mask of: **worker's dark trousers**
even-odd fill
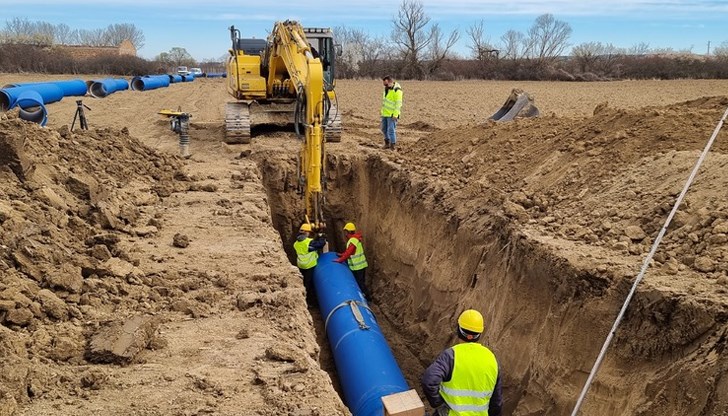
[[[361,291],[364,295],[367,300],[370,300],[370,294],[366,286],[366,282],[365,277],[367,268],[364,269],[353,271],[352,272]]]
[[[308,269],[299,269],[303,277],[303,281],[306,292],[306,301],[309,307],[316,307],[316,297],[315,290],[313,284],[313,275],[315,267]]]

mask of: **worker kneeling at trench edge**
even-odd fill
[[[461,415],[502,416],[502,391],[499,367],[494,354],[486,347],[479,343],[484,327],[483,316],[477,310],[469,309],[460,314],[456,330],[459,340],[458,344],[443,351],[425,371],[421,380],[421,387],[428,401],[435,411],[433,416],[456,416]]]
[[[316,298],[313,286],[313,277],[314,269],[318,263],[319,253],[326,245],[326,241],[323,234],[318,234],[313,238],[314,233],[311,224],[305,223],[300,227],[298,236],[293,246],[297,256],[297,265],[303,277],[303,281],[306,292],[306,301],[309,306],[315,306]]]
[[[340,263],[346,261],[355,278],[360,290],[364,295],[367,300],[371,300],[369,292],[367,288],[365,278],[368,265],[364,251],[361,232],[357,231],[356,227],[353,223],[349,222],[343,228],[347,239],[346,248],[343,253],[336,253],[339,257],[333,261]]]

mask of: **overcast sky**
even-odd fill
[[[396,1],[370,0],[338,1],[308,0],[260,0],[256,1],[218,0],[0,0],[0,24],[13,17],[67,24],[72,28],[95,29],[114,23],[131,23],[143,31],[146,39],[145,46],[138,52],[141,57],[150,58],[175,46],[184,47],[198,60],[223,56],[229,47],[228,27],[233,24],[240,29],[243,37],[264,38],[276,20],[292,19],[301,21],[304,26],[347,27],[362,29],[374,36],[388,36],[399,5]],[[489,0],[422,0],[427,15],[447,31],[459,28],[462,33],[457,52],[468,54],[466,28],[483,19],[486,35],[496,45],[502,34],[511,29],[525,33],[538,15],[548,13],[569,24],[573,30],[569,43],[575,45],[585,42],[596,41],[626,48],[644,42],[652,48],[692,49],[694,53],[706,54],[709,40],[714,47],[728,40],[728,0],[604,0],[600,1],[578,0],[539,1],[533,0],[493,1]]]

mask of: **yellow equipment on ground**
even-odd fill
[[[240,32],[234,26],[230,27],[232,45],[227,62],[227,92],[238,101],[228,103],[226,107],[226,143],[250,143],[251,110],[263,110],[263,123],[278,122],[292,123],[303,145],[299,161],[299,189],[303,191],[306,210],[306,222],[313,224],[314,229],[322,229],[324,224],[323,215],[324,141],[340,141],[341,129],[341,119],[336,103],[334,88],[335,58],[340,52],[335,44],[332,31],[327,28],[303,28],[299,22],[288,21],[276,22],[267,40],[240,38]]]
[[[177,109],[179,110],[163,109],[157,113],[170,119],[170,129],[179,134],[180,156],[188,159],[191,155],[189,151],[189,144],[190,140],[189,135],[189,120],[192,116],[191,114],[181,111],[181,107]]]

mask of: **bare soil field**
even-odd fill
[[[0,119],[0,415],[238,415],[348,415],[336,391],[335,374],[316,309],[307,309],[300,274],[290,261],[293,232],[302,218],[303,202],[295,192],[295,158],[299,145],[292,132],[258,128],[251,145],[223,144],[224,80],[203,79],[146,92],[123,91],[101,99],[83,98],[91,131],[67,130],[77,106],[72,96],[50,106],[47,128],[20,121],[10,112]],[[458,312],[471,307],[481,310],[486,318],[485,342],[495,353],[502,368],[507,415],[568,415],[630,286],[696,160],[728,104],[728,81],[663,81],[596,83],[402,82],[405,95],[397,152],[383,150],[378,115],[381,81],[345,80],[336,85],[344,124],[343,142],[327,144],[327,195],[331,250],[344,248],[339,230],[345,221],[354,221],[365,232],[374,310],[410,385],[419,390],[419,376],[436,354],[454,342],[453,327]],[[728,294],[728,132],[722,131],[655,257],[585,403],[583,415],[728,415],[728,385],[725,379]],[[514,87],[533,94],[542,117],[506,123],[487,122]],[[177,107],[192,114],[191,159],[177,158],[177,138],[157,110]],[[0,84],[72,77],[0,74]]]

